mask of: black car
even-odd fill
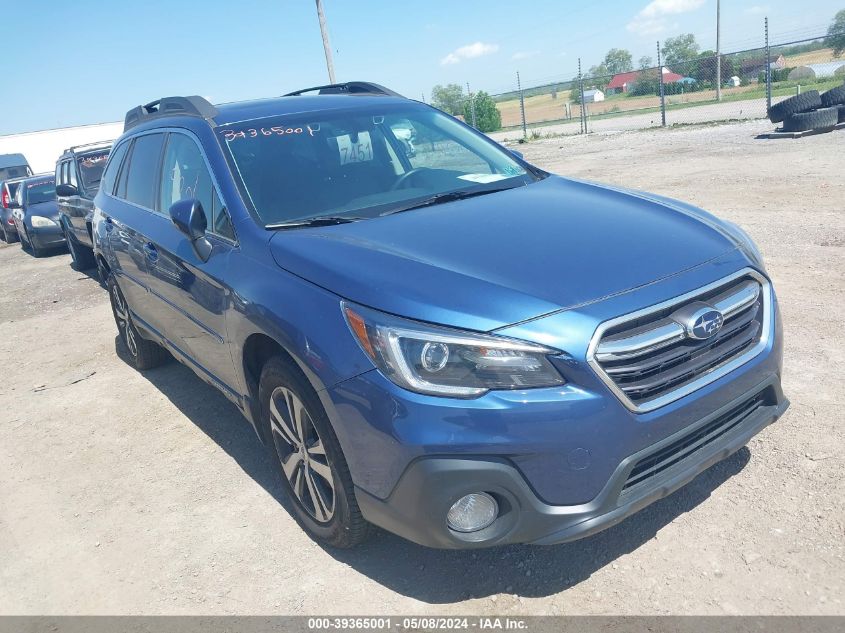
[[[36,257],[43,255],[45,251],[63,246],[66,241],[58,221],[59,217],[56,201],[55,183],[52,174],[31,177],[20,182],[16,196],[10,203],[13,213],[14,222],[23,248],[28,250]]]
[[[60,225],[65,237],[72,259],[72,268],[80,271],[95,267],[95,260],[93,254],[92,228],[93,200],[99,189],[100,179],[111,149],[111,141],[69,147],[56,162],[55,181]]]

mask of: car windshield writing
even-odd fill
[[[99,184],[107,160],[109,155],[109,150],[86,155],[78,159],[79,172],[84,186],[87,189]]]
[[[55,185],[53,180],[41,181],[26,184],[26,201],[28,205],[37,204],[54,200],[56,199]]]
[[[438,110],[415,104],[387,104],[378,110],[355,108],[308,115],[280,116],[221,126],[218,133],[236,175],[240,177],[243,192],[264,226],[287,225],[325,216],[369,218],[413,206],[414,201],[428,200],[439,194],[521,186],[534,181],[539,176],[529,172],[510,154]]]

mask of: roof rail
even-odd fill
[[[108,140],[104,141],[93,142],[72,146],[64,150],[63,153],[74,152],[81,149],[91,147],[98,147],[110,145],[114,144],[114,140]]]
[[[353,81],[343,83],[331,84],[307,88],[285,94],[284,96],[297,96],[307,93],[316,91],[319,95],[334,94],[363,95],[376,95],[400,97],[403,96],[383,86],[370,82]]]
[[[125,119],[124,132],[146,120],[156,117],[179,115],[196,116],[206,119],[211,119],[218,114],[217,109],[209,102],[201,96],[176,97],[162,98],[144,105],[138,106],[127,112]]]

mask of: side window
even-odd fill
[[[204,209],[209,232],[234,240],[234,232],[226,210],[217,194],[203,157],[196,143],[189,137],[183,134],[170,133],[164,155],[159,202],[159,209],[166,214],[172,204],[182,199],[197,198]]]
[[[125,187],[125,199],[128,201],[148,209],[155,209],[155,199],[154,195],[164,136],[160,133],[137,137],[134,144],[128,166],[128,175]]]
[[[124,157],[130,144],[129,142],[124,142],[114,150],[111,156],[101,182],[101,188],[107,193],[112,194],[114,191],[114,185]]]

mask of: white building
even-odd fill
[[[600,102],[605,100],[605,95],[601,90],[595,89],[584,90],[584,103],[591,103]]]
[[[0,154],[19,153],[24,154],[34,173],[54,172],[56,161],[63,151],[70,146],[115,139],[123,133],[123,121],[117,122],[48,130],[18,134],[0,136]]]

